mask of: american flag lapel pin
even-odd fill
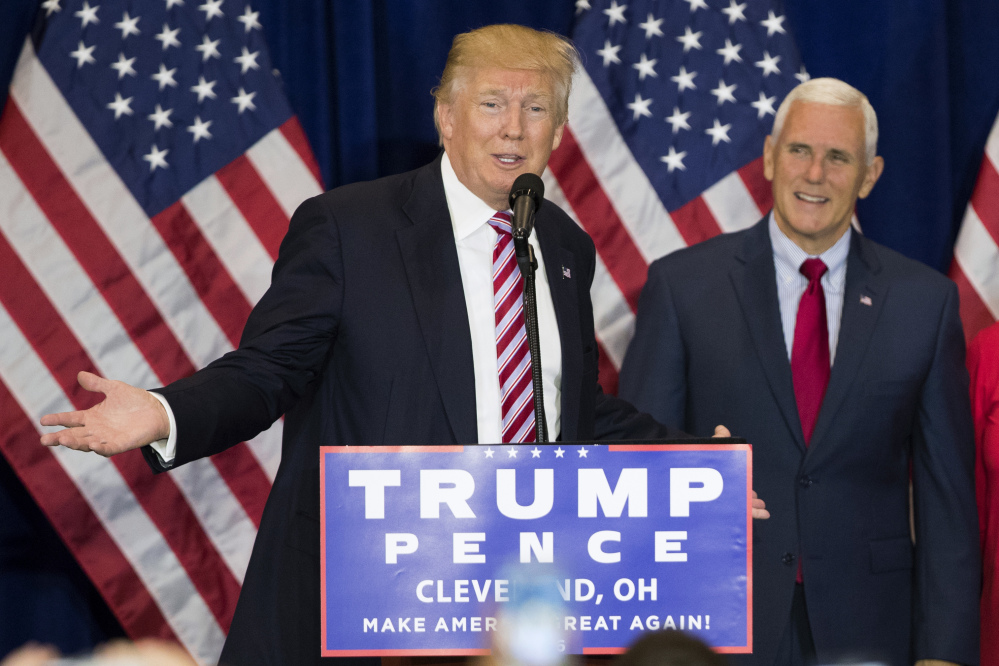
[[[571,278],[571,272],[569,268],[564,266],[563,265],[562,270],[563,277],[568,279]]]
[[[861,295],[860,298],[860,303],[866,306],[871,306],[873,305],[871,297],[867,295]]]

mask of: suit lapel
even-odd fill
[[[576,270],[574,254],[563,246],[557,224],[551,215],[545,215],[543,206],[539,211],[535,229],[545,265],[545,272],[549,286],[557,321],[560,339],[562,362],[561,408],[561,437],[563,441],[574,441],[577,436],[582,376],[582,368],[579,360],[582,356],[582,344],[579,332],[579,307],[576,287],[572,280],[580,278]],[[569,271],[568,279],[564,274],[564,269]]]
[[[799,447],[804,451],[805,445],[797,409],[790,366],[788,360],[780,314],[772,247],[769,236],[767,217],[748,232],[745,243],[736,256],[736,266],[731,273],[732,282],[743,312],[744,320],[748,328],[770,388],[787,425]]]
[[[403,210],[414,224],[396,232],[422,335],[426,345],[430,363],[451,429],[457,443],[475,443],[477,439],[474,368],[468,319],[456,247],[440,171],[440,158],[418,172],[415,178],[413,191]]]
[[[848,258],[843,307],[835,359],[831,371],[830,380],[818,418],[812,440],[813,445],[818,444],[830,429],[835,420],[835,416],[849,392],[855,389],[855,381],[876,326],[880,312],[887,296],[888,284],[880,276],[880,264],[868,241],[857,232],[853,232]]]

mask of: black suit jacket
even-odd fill
[[[940,274],[854,233],[849,253],[839,339],[829,383],[809,448],[804,445],[781,322],[767,218],[746,231],[723,235],[654,262],[641,297],[635,335],[621,371],[621,395],[660,420],[702,435],[721,422],[754,445],[754,488],[767,503],[772,518],[754,523],[754,656],[745,662],[769,666],[789,616],[799,553],[802,559],[807,607],[820,664],[848,655],[882,659],[890,664],[907,665],[920,658],[939,658],[967,664],[977,663],[979,565],[973,471],[973,436],[956,287]],[[910,539],[909,474],[914,492],[915,548]]]
[[[337,189],[304,202],[294,215],[274,268],[271,286],[251,314],[238,348],[190,377],[160,390],[175,413],[178,439],[176,465],[218,452],[265,429],[282,414],[286,415],[281,464],[265,509],[222,658],[226,664],[306,664],[319,662],[320,638],[318,446],[326,445],[468,444],[478,442],[471,340],[456,248],[438,160],[416,171]],[[604,395],[597,384],[597,356],[589,292],[594,269],[594,247],[591,239],[556,206],[548,202],[538,210],[535,229],[541,247],[557,319],[562,351],[561,439],[679,437],[618,399]],[[155,456],[146,448],[146,457],[157,467]]]

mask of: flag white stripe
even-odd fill
[[[597,253],[595,271],[590,290],[596,336],[614,366],[620,368],[626,351],[634,330],[635,316],[630,306]],[[546,169],[543,176],[546,187],[546,197],[565,211],[578,225],[579,220],[551,171]]]
[[[251,304],[255,304],[268,288],[273,261],[270,255],[217,178],[209,176],[180,198],[185,207],[202,232],[207,241]]]
[[[733,171],[703,192],[701,196],[721,230],[725,232],[739,231],[747,228],[759,221],[765,211],[760,211],[756,203],[739,174]]]
[[[672,251],[685,246],[684,241],[645,173],[635,160],[612,118],[603,99],[585,71],[581,68],[574,77],[569,109],[569,126],[601,187],[613,205],[616,212],[633,239],[636,247],[648,263]]]
[[[62,319],[103,376],[123,379],[139,387],[152,387],[160,385],[156,375],[68,248],[13,172],[4,155],[0,151],[0,209],[14,214],[0,217],[0,227],[38,285],[47,295]],[[257,529],[241,505],[231,493],[211,461],[204,458],[170,472],[212,542],[238,581],[242,580]]]
[[[999,248],[975,211],[973,207],[968,205],[955,247],[955,258],[970,283],[994,318],[999,318]]]
[[[225,635],[167,543],[136,500],[113,463],[99,456],[57,447],[51,451],[91,507],[157,603],[174,632],[189,650],[204,662],[215,662]],[[5,341],[0,347],[0,376],[30,420],[35,423],[44,413],[72,410],[73,406],[1,304],[0,307],[0,337]]]
[[[986,143],[985,152],[986,157],[992,162],[993,166],[999,165],[999,117],[998,115],[993,125]]]
[[[28,39],[20,57],[11,88],[11,95],[47,151],[157,308],[164,320],[195,365],[200,366],[221,355],[230,346],[226,336],[200,300],[183,271],[142,209],[81,124],[35,55]]]
[[[268,133],[247,151],[246,155],[253,166],[270,190],[286,215],[290,218],[298,206],[305,200],[322,192],[322,187],[279,128]]]

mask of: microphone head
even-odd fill
[[[533,200],[535,210],[540,207],[544,196],[544,184],[542,179],[538,175],[528,172],[522,174],[516,178],[513,184],[509,198],[510,209],[514,209],[514,201],[521,196],[528,196]]]

